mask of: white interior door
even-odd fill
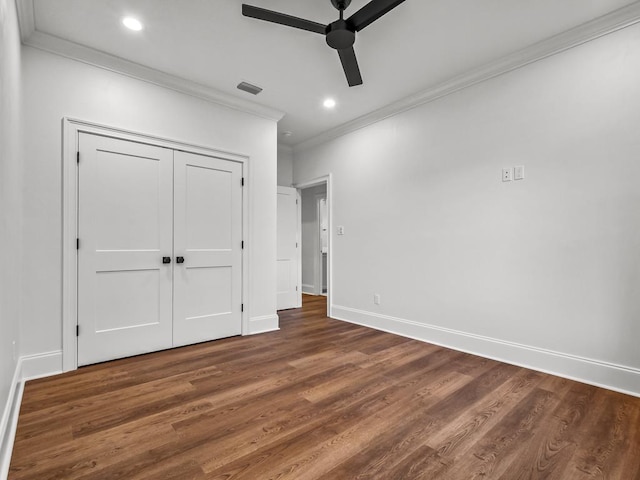
[[[298,206],[297,201],[298,193],[295,188],[278,186],[277,195],[277,310],[301,307],[301,297],[299,271]]]
[[[174,232],[174,323],[173,331],[174,346],[189,344],[241,334],[242,208],[242,165],[235,162],[183,152],[176,151],[174,158],[175,189]]]
[[[172,263],[163,263],[163,257],[171,258],[173,229],[173,150],[95,135],[81,134],[79,138],[80,163],[78,169],[79,204],[78,219],[79,240],[78,261],[78,364],[83,365],[172,347]]]

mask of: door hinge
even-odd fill
[[[298,286],[295,287],[296,293],[298,290]]]
[[[241,304],[241,312],[245,311],[244,310],[244,304]]]
[[[77,151],[77,161],[78,165],[80,161],[80,153],[81,152]]]
[[[244,249],[244,241],[241,241],[241,249]]]
[[[76,336],[79,336],[79,325],[76,325]]]
[[[245,184],[245,180],[243,176],[241,179],[241,186],[244,186]]]
[[[77,250],[79,250],[80,242],[79,243],[79,238],[77,238],[76,241],[76,246]]]
[[[298,248],[298,243],[296,241],[296,248]]]
[[[296,205],[298,205],[298,199],[296,199]]]

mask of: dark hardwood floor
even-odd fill
[[[218,480],[307,479],[485,479],[597,479],[640,480],[640,399],[327,318],[324,297],[305,297],[303,309],[280,312],[281,331],[249,337],[238,337],[86,367],[63,375],[26,383],[9,479],[214,479]]]

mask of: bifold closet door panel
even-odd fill
[[[242,250],[242,167],[239,163],[211,157],[176,151],[174,157],[174,315],[173,335],[174,346],[184,345],[241,334]]]
[[[277,278],[276,282],[277,298],[277,310],[289,309],[297,307],[299,302],[298,281],[299,266],[298,257],[298,207],[297,202],[298,194],[296,188],[277,186]]]
[[[173,150],[112,138],[84,133],[79,136],[80,162],[78,168],[79,195],[78,224],[79,235],[78,266],[78,365],[84,365],[163,349],[172,347],[172,275],[173,263],[163,263],[163,256],[172,259],[173,225]]]

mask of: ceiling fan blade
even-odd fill
[[[363,83],[353,46],[347,49],[338,50],[338,52],[346,77],[350,87],[360,85]]]
[[[390,11],[397,6],[406,0],[373,0],[352,15],[352,16],[347,19],[347,23],[351,25],[356,31],[360,31],[373,22]]]
[[[242,6],[242,14],[245,16],[262,20],[287,26],[322,34],[324,35],[326,31],[326,26],[319,23],[281,13],[253,6],[244,4]]]

